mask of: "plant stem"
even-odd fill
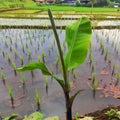
[[[63,57],[63,53],[61,47],[60,42],[56,29],[53,17],[51,12],[49,8],[48,11],[48,12],[52,26],[53,30],[56,40],[59,52],[62,66],[63,70],[63,74],[65,82],[65,86],[69,86],[68,85],[67,76],[67,70],[66,70],[64,61]],[[67,87],[67,88],[68,88],[69,87]]]
[[[53,31],[55,36],[58,49],[59,53],[62,66],[63,74],[65,85],[64,84],[65,89],[63,89],[65,97],[66,103],[66,110],[67,108],[66,115],[66,119],[68,120],[72,120],[72,108],[69,94],[70,90],[69,92],[69,84],[67,70],[65,66],[64,60],[63,57],[63,53],[61,47],[59,38],[57,32],[53,17],[51,12],[49,8],[48,10],[48,14],[52,25]]]

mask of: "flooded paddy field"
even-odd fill
[[[20,67],[32,61],[43,61],[47,65],[50,70],[60,76],[61,71],[60,67],[60,62],[53,32],[50,28],[49,30],[43,29],[0,29],[0,90],[0,114],[3,116],[9,115],[12,113],[17,113],[21,115],[29,114],[37,109],[35,98],[35,90],[38,89],[40,93],[41,103],[41,110],[45,116],[57,115],[61,117],[65,117],[65,104],[64,95],[62,90],[58,83],[50,77],[47,78],[42,75],[40,70],[27,71],[23,73],[16,72],[16,68]],[[71,89],[71,94],[80,89],[84,89],[84,91],[78,95],[74,102],[73,107],[73,115],[77,112],[80,114],[88,113],[96,110],[105,108],[106,106],[113,105],[119,105],[120,103],[119,98],[120,100],[120,38],[120,29],[115,29],[109,30],[104,29],[100,30],[92,30],[92,40],[91,47],[89,48],[87,57],[85,62],[76,69],[69,73],[69,77],[71,81],[70,83]],[[65,30],[58,30],[58,32],[61,42],[63,52],[65,53],[67,49],[66,43],[64,42],[65,38]],[[11,86],[13,90],[14,104],[14,110],[12,107],[7,87]],[[92,81],[94,75],[98,83],[96,91],[94,93]],[[48,91],[46,91],[45,80],[47,79],[49,83],[48,86]]]

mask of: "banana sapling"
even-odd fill
[[[89,19],[85,17],[83,17],[77,21],[72,24],[68,25],[66,28],[66,40],[68,47],[68,49],[65,55],[66,56],[63,56],[63,52],[61,48],[60,41],[57,32],[53,17],[51,12],[49,8],[48,11],[49,16],[52,26],[55,37],[56,42],[58,49],[60,59],[61,63],[61,69],[62,67],[61,75],[63,75],[63,78],[60,78],[53,73],[49,71],[46,65],[42,62],[32,62],[27,65],[24,66],[20,68],[18,68],[18,71],[24,71],[29,70],[40,69],[44,75],[53,77],[60,85],[62,87],[64,94],[65,98],[66,110],[66,120],[72,120],[72,105],[75,98],[82,90],[78,90],[73,96],[70,96],[70,90],[71,92],[70,86],[70,82],[68,74],[70,70],[74,69],[75,68],[84,62],[86,58],[88,49],[91,41],[92,32],[91,27],[91,23]]]

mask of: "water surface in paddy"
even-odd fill
[[[46,94],[45,83],[45,78],[39,70],[34,70],[32,74],[31,71],[27,71],[22,74],[18,73],[17,71],[17,75],[14,74],[14,70],[11,63],[15,62],[17,67],[23,66],[20,58],[21,55],[23,59],[23,65],[27,64],[31,61],[38,61],[38,55],[43,61],[42,55],[44,52],[45,56],[45,62],[50,70],[55,73],[59,76],[61,76],[59,67],[57,67],[55,62],[58,56],[57,49],[54,36],[52,30],[38,30],[34,29],[32,30],[8,29],[6,30],[1,28],[0,33],[0,72],[4,72],[5,76],[6,86],[4,86],[1,78],[0,81],[0,113],[3,115],[8,115],[14,112],[23,115],[28,114],[36,110],[35,97],[35,89],[38,89],[40,91],[41,99],[41,109],[43,113],[47,116],[58,115],[65,118],[65,107],[63,91],[56,81],[52,80],[49,76],[48,94]],[[72,91],[71,94],[80,89],[85,89],[82,93],[77,96],[73,105],[73,114],[75,115],[76,112],[83,114],[104,108],[108,105],[119,105],[119,100],[120,96],[120,92],[119,81],[116,86],[116,73],[120,73],[120,38],[119,33],[120,35],[120,30],[116,29],[114,30],[94,30],[92,40],[92,51],[94,62],[96,74],[98,83],[98,88],[96,92],[96,96],[97,97],[93,98],[93,94],[91,86],[92,80],[91,81],[92,75],[92,67],[90,66],[89,51],[86,61],[75,70],[75,78],[71,71],[70,73],[71,87]],[[11,106],[8,93],[6,87],[8,85],[12,86],[16,106],[14,110],[9,106]],[[63,51],[65,52],[67,48],[64,42],[65,36],[65,31],[58,30],[59,35]],[[25,77],[26,86],[25,95],[23,92],[21,80],[21,76]],[[100,48],[101,41],[104,45],[104,53]],[[108,52],[109,51],[105,62],[105,52],[108,48]],[[113,67],[115,64],[115,72],[113,76],[111,74],[113,71]],[[10,61],[8,60],[8,56],[10,56]]]
[[[23,26],[27,25],[30,26],[28,25],[35,26],[50,26],[51,24],[49,19],[22,19],[8,18],[0,18],[0,25],[5,25],[12,26],[10,25],[15,26]],[[101,26],[110,26],[108,25],[113,26],[120,26],[120,20],[105,20],[99,21],[93,20],[92,23],[92,25]],[[56,27],[57,26],[65,26],[70,24],[76,21],[77,20],[55,20]],[[81,18],[82,16],[78,17],[76,18]],[[64,15],[64,18],[67,18],[67,16],[65,17]],[[73,17],[75,16],[71,17],[71,18],[75,18]]]

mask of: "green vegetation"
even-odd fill
[[[49,7],[52,11],[69,11],[73,10],[71,11],[82,12],[89,12],[91,11],[91,7],[90,6],[92,5],[88,6],[84,7],[86,6],[80,6],[76,7],[78,6],[61,5],[44,5],[46,4],[37,5],[37,3],[32,0],[0,0],[0,7],[1,9],[8,8],[15,8],[20,9],[31,10],[36,10],[34,9],[39,10],[48,10]],[[102,11],[107,12],[114,12],[118,10],[115,8],[111,8],[103,7],[95,8],[94,6],[93,11],[94,12],[104,12]],[[20,13],[20,10],[17,10],[13,13]],[[10,13],[14,11],[9,11]],[[29,13],[29,11],[25,12],[28,13]],[[7,11],[6,9],[4,12]],[[21,11],[21,12],[25,13],[22,11]],[[32,11],[34,12],[36,11]]]
[[[107,120],[113,120],[111,119],[118,120],[120,119],[120,114],[117,109],[111,109],[104,114],[108,115],[109,119]]]
[[[36,3],[34,1],[30,0],[0,0],[0,7],[3,8],[31,8],[34,7],[32,8],[36,7]]]
[[[53,31],[55,36],[58,49],[59,55],[61,62],[62,69],[61,74],[64,77],[60,78],[53,73],[49,71],[46,65],[42,62],[32,62],[27,65],[17,69],[22,72],[28,70],[40,69],[44,75],[53,77],[60,85],[63,90],[65,98],[66,108],[66,119],[68,120],[72,120],[72,105],[75,98],[82,90],[78,90],[73,96],[70,96],[70,92],[71,92],[69,76],[68,75],[69,71],[77,67],[84,62],[85,59],[87,55],[87,51],[91,41],[91,23],[89,19],[84,17],[80,19],[72,24],[68,25],[66,29],[66,40],[68,47],[68,51],[67,51],[65,56],[63,56],[63,52],[61,48],[60,41],[57,32],[52,14],[49,8],[48,12],[50,20],[52,25]]]
[[[48,5],[46,5],[40,6],[40,9],[43,10],[47,10],[49,8],[53,11],[70,11],[73,10],[71,11],[82,12],[91,12],[91,8],[89,7],[81,7],[67,6],[60,6],[54,5],[46,6]],[[113,12],[117,11],[116,8],[104,8],[100,7],[102,8],[98,7],[100,8],[93,8],[93,12]]]

